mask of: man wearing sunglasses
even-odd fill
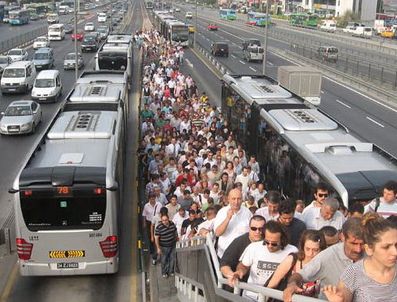
[[[265,235],[263,241],[251,243],[244,251],[233,277],[229,279],[231,287],[233,286],[238,278],[240,281],[247,272],[249,273],[248,283],[252,283],[261,286],[263,286],[277,268],[280,263],[291,253],[295,253],[298,251],[296,247],[288,244],[288,236],[283,227],[278,221],[268,221],[265,227]],[[248,291],[244,291],[244,295],[257,301],[257,294]]]
[[[314,200],[303,210],[303,214],[308,210],[313,207],[320,208],[322,205],[324,201],[329,195],[329,188],[327,184],[323,182],[319,182],[316,186],[315,188],[314,195]]]
[[[227,278],[233,278],[234,272],[236,269],[240,258],[245,249],[249,244],[253,242],[257,242],[263,240],[265,225],[266,221],[262,216],[258,215],[254,215],[250,220],[249,227],[250,227],[248,232],[236,238],[228,247],[225,251],[220,261],[220,269],[223,275]],[[248,273],[241,280],[246,282],[248,278]]]

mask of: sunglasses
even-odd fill
[[[262,227],[250,227],[251,230],[255,232],[256,231],[263,231],[264,228]]]
[[[275,247],[279,246],[279,243],[271,242],[267,240],[264,240],[264,244],[268,245],[269,247],[269,245],[273,247]]]
[[[328,194],[327,193],[323,194],[321,193],[316,194],[320,197],[328,197]]]

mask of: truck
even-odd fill
[[[319,106],[321,102],[321,92],[322,76],[321,72],[305,66],[280,66],[278,69],[278,81],[280,85],[288,90],[293,93],[301,97],[311,104],[315,106]]]

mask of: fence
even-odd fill
[[[27,45],[31,43],[33,40],[42,35],[46,35],[48,30],[48,26],[44,26],[34,30],[20,34],[9,39],[2,41],[0,41],[0,53],[5,53],[11,49],[17,47],[22,47]]]
[[[195,237],[177,243],[177,266],[176,283],[178,290],[186,292],[186,284],[191,283],[195,287],[201,287],[206,291],[202,294],[205,300],[210,302],[215,301],[253,301],[240,295],[241,290],[247,290],[257,294],[259,302],[267,301],[267,298],[272,298],[282,300],[282,291],[244,282],[238,282],[235,287],[233,294],[223,289],[224,285],[228,285],[228,280],[224,278],[221,272],[217,255],[214,247],[212,234],[208,234],[207,237]],[[298,295],[293,295],[293,302],[323,302],[324,300]],[[184,286],[178,283],[184,284]]]

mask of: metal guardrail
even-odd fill
[[[189,250],[189,249],[198,251],[198,249],[207,250],[210,256],[208,267],[213,269],[213,272],[217,279],[212,281],[216,283],[217,291],[222,291],[230,293],[223,289],[223,285],[228,285],[228,280],[224,278],[221,272],[217,255],[213,242],[213,238],[212,234],[209,234],[205,237],[197,236],[177,243],[177,251]],[[234,301],[238,299],[240,301],[253,301],[250,299],[246,299],[240,296],[239,294],[241,290],[247,290],[258,294],[258,302],[265,302],[268,298],[272,298],[280,300],[283,300],[283,293],[282,291],[243,282],[238,282],[234,288],[234,299],[227,299],[230,301]],[[324,300],[298,295],[294,295],[292,301],[295,302],[320,302]],[[178,277],[179,275],[182,279],[186,277],[182,274],[177,274]],[[201,263],[199,264],[202,266],[205,264]]]
[[[48,31],[48,26],[44,26],[34,30],[20,34],[9,39],[0,42],[0,53],[5,53],[9,51],[10,49],[18,47],[24,47],[28,45],[33,42],[36,38],[42,35],[46,35]]]

